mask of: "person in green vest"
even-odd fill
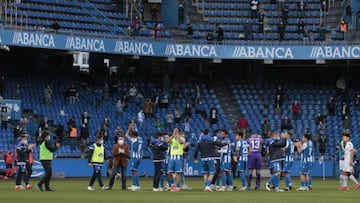
[[[99,133],[96,138],[96,142],[89,146],[89,150],[88,163],[89,167],[93,167],[93,174],[88,185],[87,190],[91,191],[96,190],[92,187],[96,179],[98,180],[99,185],[102,190],[108,190],[109,188],[105,186],[104,185],[102,179],[101,171],[102,167],[105,157],[105,148],[103,144],[104,140],[103,141],[103,136]]]
[[[53,191],[50,187],[50,182],[52,175],[52,161],[54,157],[53,153],[60,147],[60,143],[56,143],[54,146],[50,141],[50,132],[48,131],[43,131],[41,135],[42,140],[41,141],[40,147],[39,158],[43,167],[45,171],[45,175],[44,176],[36,186],[39,191],[42,192],[44,191],[42,187],[43,184],[45,184],[45,192],[53,192]]]

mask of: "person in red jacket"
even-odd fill
[[[293,119],[296,120],[298,119],[300,113],[301,107],[297,100],[296,99],[292,105],[292,107]]]
[[[154,37],[156,40],[159,36],[160,38],[161,27],[159,23],[157,23],[154,28]]]
[[[240,132],[242,132],[245,137],[246,133],[246,132],[249,126],[248,127],[248,122],[246,118],[245,119],[243,115],[241,115],[237,123],[237,126]]]
[[[13,160],[13,155],[11,151],[9,149],[6,154],[5,152],[4,159],[6,165],[6,169],[5,174],[7,177],[11,177],[12,176]]]

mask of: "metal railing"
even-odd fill
[[[102,25],[106,28],[107,28],[110,33],[113,34],[122,34],[127,35],[127,33],[122,29],[120,29],[118,25],[101,11],[93,4],[91,3],[87,0],[77,0],[77,1],[82,9],[86,11],[89,15],[93,17]]]

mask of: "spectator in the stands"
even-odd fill
[[[185,107],[184,113],[185,111],[185,117],[187,117],[191,118],[192,112],[192,108],[188,102]]]
[[[301,35],[303,33],[304,29],[304,28],[306,25],[303,19],[301,19],[298,24],[298,31]]]
[[[28,124],[27,117],[26,119],[25,115],[22,115],[19,121],[19,124],[22,129],[26,131],[27,127],[27,122]]]
[[[6,82],[4,75],[3,74],[0,78],[0,96],[4,97],[5,96]]]
[[[360,94],[357,94],[355,98],[355,105],[358,111],[359,109],[360,111]]]
[[[210,119],[209,121],[211,125],[213,124],[217,124],[218,120],[218,115],[217,110],[213,105],[212,108],[210,110],[209,115]]]
[[[250,21],[246,21],[246,24],[244,25],[245,39],[248,40],[252,40],[253,38],[252,25],[248,22]]]
[[[146,117],[149,118],[153,116],[153,107],[152,103],[150,99],[146,99],[144,106],[144,112]]]
[[[288,130],[286,131],[291,131],[293,128],[291,121],[288,117],[289,116],[285,116],[282,120],[281,122],[281,126],[280,127],[281,131]]]
[[[288,16],[289,10],[288,6],[285,6],[282,10],[282,16],[281,17],[283,22],[285,26],[288,24]]]
[[[350,112],[350,110],[346,102],[343,102],[341,108],[342,121],[343,120],[344,120],[346,116],[348,116]]]
[[[41,129],[43,131],[44,130],[48,130],[50,126],[50,123],[47,117],[44,117],[43,120],[40,121],[38,129]]]
[[[44,90],[44,97],[45,103],[46,105],[50,105],[52,102],[52,90],[48,84],[47,86]]]
[[[174,115],[171,110],[167,110],[167,113],[165,117],[166,117],[167,129],[169,131],[173,130],[174,128]]]
[[[224,32],[222,26],[220,24],[216,24],[216,30],[217,38],[217,42],[221,44],[224,38]]]
[[[169,96],[167,92],[165,92],[162,94],[161,101],[161,108],[167,109],[168,108],[169,100]]]
[[[158,117],[154,123],[154,126],[157,132],[160,133],[158,132],[163,132],[164,130],[164,125],[161,119],[159,118]]]
[[[75,104],[78,100],[78,92],[74,84],[71,84],[71,87],[66,90],[65,95],[66,99],[68,100],[69,104]]]
[[[153,6],[151,8],[151,18],[153,22],[157,22],[158,18],[158,14],[159,10],[157,7],[157,4],[153,4]]]
[[[316,116],[314,120],[316,126],[319,125],[320,122],[325,123],[325,117],[319,112]]]
[[[188,137],[190,133],[191,118],[188,116],[187,115],[184,121],[184,132],[186,137]]]
[[[21,85],[18,83],[17,82],[15,90],[13,94],[13,99],[17,100],[20,99]]]
[[[180,3],[178,9],[178,25],[180,25],[184,24],[185,11],[185,7],[184,7],[183,3]]]
[[[15,125],[17,126],[13,129],[13,144],[15,145],[17,144],[17,140],[20,136],[22,132],[22,130],[19,125]]]
[[[326,29],[323,24],[324,23],[321,23],[319,29],[318,30],[319,34],[319,38],[317,38],[321,41],[325,41],[326,37]]]
[[[89,129],[83,124],[82,123],[80,130],[80,149],[82,153],[83,156],[85,156],[86,148],[88,146],[89,142]]]
[[[321,6],[321,10],[326,12],[327,15],[328,13],[328,8],[329,10],[327,3],[328,0],[320,0]]]
[[[283,102],[283,96],[282,98],[281,94],[276,94],[275,99],[275,103],[274,107],[275,109],[275,113],[276,115],[280,115],[281,114],[281,110]]]
[[[134,98],[137,94],[137,90],[135,86],[133,85],[129,90],[129,91],[128,95],[132,98]]]
[[[249,127],[249,125],[247,119],[242,115],[240,115],[240,117],[237,122],[237,127],[239,130],[239,132],[243,133],[244,137],[245,136],[247,131]]]
[[[87,129],[89,127],[89,123],[91,118],[87,111],[84,111],[81,117],[82,123],[81,121],[82,125],[84,124]]]
[[[278,26],[279,40],[280,41],[284,41],[285,27],[285,25],[281,20]]]
[[[107,100],[110,96],[110,88],[108,84],[109,83],[105,83],[104,87],[103,88],[103,97],[102,95],[103,99],[103,100]]]
[[[197,84],[195,91],[195,99],[194,103],[196,106],[196,104],[200,103],[201,97],[201,93],[200,88]]]
[[[304,18],[305,15],[304,15],[306,7],[306,3],[302,0],[301,1],[297,3],[297,8],[298,16],[300,19]]]
[[[154,29],[154,39],[162,38],[161,37],[161,27],[160,23],[156,23]]]
[[[214,43],[213,42],[214,38],[213,34],[211,30],[210,29],[207,33],[206,39],[208,44]]]
[[[324,135],[325,135],[326,131],[326,124],[322,121],[320,121],[317,125],[317,133],[320,137]]]
[[[137,114],[137,121],[140,128],[141,128],[143,123],[145,119],[145,115],[142,109],[141,108]]]
[[[323,155],[325,154],[326,150],[326,137],[325,135],[321,135],[319,141],[319,152]]]
[[[187,25],[187,35],[188,39],[193,39],[193,36],[194,32],[191,24],[189,22]]]
[[[204,103],[200,101],[196,106],[196,113],[200,114],[205,120],[207,116],[205,107]]]
[[[270,123],[268,119],[269,118],[265,118],[263,122],[261,127],[262,131],[262,136],[263,138],[267,138],[268,133],[270,130]]]
[[[179,107],[177,107],[174,112],[175,122],[176,124],[180,124],[182,116],[182,113]]]
[[[119,118],[122,116],[123,110],[125,106],[125,103],[120,99],[119,99],[116,104],[116,117]]]
[[[160,97],[156,92],[155,94],[152,98],[151,100],[153,109],[153,113],[156,113],[159,105],[160,103]]]
[[[111,124],[110,125],[110,121],[108,117],[109,116],[105,116],[103,121],[102,122],[101,127],[103,130],[103,136],[104,142],[107,142],[109,137],[110,137],[110,132],[109,132]]]
[[[340,24],[340,32],[344,34],[343,35],[344,40],[346,40],[346,34],[348,30],[348,26],[346,22],[343,20],[342,20]]]
[[[303,43],[304,45],[308,45],[309,43],[309,31],[306,25],[303,27],[302,35],[303,37]]]
[[[258,28],[258,32],[260,33],[264,33],[264,22],[265,14],[264,9],[261,9],[259,12],[258,21],[259,23]]]
[[[77,124],[76,126],[76,121],[75,116],[73,116],[68,120],[67,124],[69,131],[73,128],[76,128]]]
[[[251,17],[254,19],[256,19],[258,14],[259,1],[257,0],[251,0],[250,5],[251,13]]]
[[[332,97],[330,97],[328,102],[327,105],[328,112],[330,116],[334,116],[335,114],[335,110],[336,102],[334,98]]]
[[[135,36],[138,36],[139,34],[139,33],[141,26],[140,27],[141,22],[139,16],[136,16],[133,20],[133,24],[134,32]]]
[[[296,120],[299,118],[300,110],[301,110],[301,106],[296,99],[292,105],[292,107],[293,119]]]
[[[53,26],[51,26],[54,31],[57,32],[59,30],[60,26],[57,20],[55,20],[52,25]]]
[[[345,21],[349,24],[353,23],[352,22],[352,8],[350,4],[350,3],[346,6],[345,11],[346,17]]]
[[[308,36],[310,45],[314,45],[314,33],[310,28],[308,31]]]
[[[350,117],[346,115],[344,118],[343,123],[343,132],[349,134],[350,134],[351,122],[349,118]]]

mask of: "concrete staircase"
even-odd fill
[[[239,117],[240,117],[241,113],[235,99],[232,95],[230,91],[228,86],[223,82],[217,81],[213,86],[214,89],[216,93],[218,99],[223,109],[225,115],[234,133],[238,131],[236,124]]]
[[[339,25],[342,17],[341,10],[341,1],[335,1],[333,5],[331,2],[330,12],[324,16],[323,22],[324,26],[328,26],[329,25],[333,28],[334,28]]]

